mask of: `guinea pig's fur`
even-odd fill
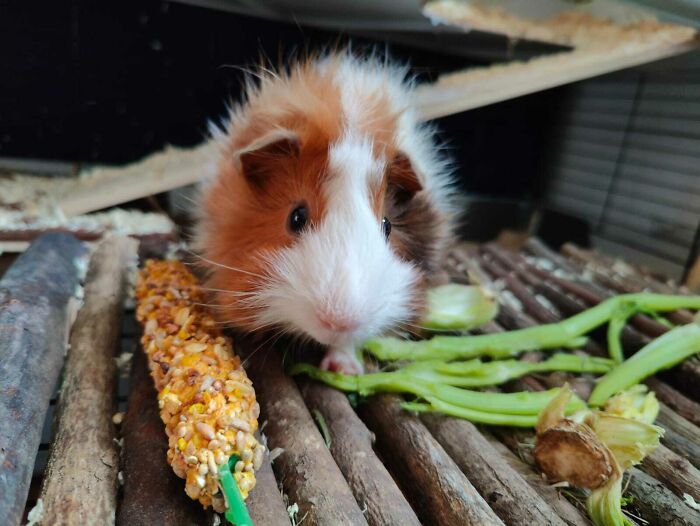
[[[351,349],[367,339],[401,327],[409,329],[422,312],[427,280],[440,264],[451,233],[453,211],[448,164],[440,155],[430,128],[420,124],[411,102],[411,84],[405,81],[406,71],[375,58],[358,58],[344,52],[302,61],[282,72],[262,71],[256,83],[249,80],[244,102],[232,108],[227,125],[212,132],[220,154],[214,175],[203,185],[196,242],[208,274],[206,285],[220,321],[247,331],[277,331],[310,338],[329,347],[321,367],[346,373],[361,372],[362,366]],[[300,233],[290,230],[290,213],[305,205],[309,221]],[[385,216],[392,225],[387,239]]]

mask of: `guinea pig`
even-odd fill
[[[218,143],[216,168],[201,192],[195,247],[206,269],[206,286],[221,322],[246,331],[267,331],[310,339],[328,347],[320,367],[348,374],[363,372],[362,364],[354,350],[366,339],[401,329],[410,330],[420,318],[430,277],[440,267],[452,230],[454,207],[449,164],[437,148],[433,129],[420,122],[412,102],[412,83],[406,80],[406,70],[376,58],[358,58],[345,51],[305,60],[278,72],[264,69],[246,84],[244,101],[232,108],[226,122],[212,130],[212,139]]]

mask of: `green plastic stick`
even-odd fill
[[[227,462],[219,466],[220,481],[222,488],[228,507],[225,513],[225,517],[229,522],[235,526],[253,526],[253,522],[249,514],[239,488],[231,472],[231,466],[235,466],[235,463],[240,459],[236,455],[232,455]]]
[[[623,304],[630,304],[635,312],[662,312],[680,309],[700,310],[700,296],[682,296],[647,293],[621,295],[608,299],[589,309],[560,322],[500,333],[471,336],[437,336],[427,341],[405,341],[395,338],[378,338],[365,343],[364,348],[379,359],[387,361],[406,360],[416,361],[423,360],[439,360],[446,361],[487,356],[494,358],[507,358],[529,350],[580,347],[585,341],[583,335],[611,320]]]

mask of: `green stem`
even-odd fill
[[[531,428],[535,426],[537,422],[537,415],[519,415],[495,413],[487,413],[472,409],[456,406],[434,398],[427,398],[428,403],[406,402],[401,402],[401,407],[406,410],[413,412],[437,412],[451,416],[468,420],[475,423],[491,425],[500,425]]]
[[[700,352],[700,325],[693,323],[677,327],[653,340],[628,359],[614,368],[600,380],[594,389],[589,400],[590,405],[599,406],[605,403],[611,396],[632,386],[659,371],[667,369],[695,354]]]
[[[514,356],[524,351],[579,346],[585,341],[580,337],[611,320],[622,304],[631,303],[637,311],[648,311],[661,312],[682,309],[700,310],[700,296],[682,296],[647,293],[621,295],[608,299],[589,309],[560,322],[500,333],[471,336],[438,336],[426,341],[404,341],[394,338],[381,338],[367,341],[364,348],[380,360],[390,361],[401,360],[439,360],[446,361],[487,356],[494,358],[502,358]]]
[[[635,303],[623,302],[618,307],[613,313],[608,326],[607,339],[609,356],[618,364],[624,361],[624,356],[621,342],[620,335],[625,326],[628,319],[630,317],[639,311]]]
[[[528,392],[508,393],[473,391],[438,383],[428,382],[400,370],[391,372],[362,375],[347,375],[321,370],[308,364],[297,364],[290,369],[292,375],[302,373],[338,389],[358,393],[365,396],[381,392],[408,393],[427,399],[438,400],[454,406],[475,410],[484,413],[494,413],[512,415],[536,415],[558,394],[559,389],[537,392]],[[585,408],[585,403],[574,396],[566,409],[573,411]]]
[[[222,491],[226,499],[227,507],[225,514],[226,519],[235,526],[253,526],[253,522],[249,514],[239,488],[231,472],[231,465],[235,465],[239,458],[233,454],[227,462],[219,466],[220,482],[222,487]]]
[[[581,355],[558,353],[550,358],[541,362],[528,362],[516,360],[501,360],[483,363],[478,360],[473,360],[466,362],[416,362],[408,365],[398,370],[412,375],[425,381],[468,388],[495,386],[525,375],[538,372],[559,371],[578,373],[596,373],[601,374],[610,371],[613,364],[610,359]]]

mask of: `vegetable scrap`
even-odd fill
[[[511,357],[526,351],[581,347],[586,341],[584,335],[610,321],[621,317],[620,313],[623,306],[628,317],[635,313],[644,312],[664,312],[682,309],[700,310],[700,296],[682,296],[648,293],[637,293],[620,295],[608,299],[593,307],[560,322],[500,333],[471,336],[436,336],[428,340],[414,341],[389,337],[373,339],[365,343],[364,349],[378,359],[384,361],[409,360],[439,360],[448,361],[488,356],[495,359]]]
[[[567,482],[577,487],[590,490],[586,504],[588,513],[596,526],[621,526],[632,525],[622,513],[622,482],[624,471],[639,463],[659,446],[663,429],[652,424],[658,412],[658,403],[653,393],[647,393],[645,386],[636,386],[633,390],[621,393],[602,410],[584,410],[567,417],[563,414],[571,393],[566,385],[559,394],[541,414],[536,427],[536,443],[533,453],[538,466],[551,482]]]
[[[178,476],[186,479],[185,491],[189,497],[218,512],[234,507],[233,514],[240,518],[247,515],[243,501],[256,484],[254,472],[263,462],[264,446],[253,437],[258,427],[259,408],[252,385],[241,364],[239,357],[233,354],[230,341],[219,332],[213,319],[200,306],[205,301],[196,279],[180,261],[148,260],[139,274],[136,288],[137,318],[143,326],[142,345],[149,358],[149,367],[157,389],[160,412],[169,440],[167,459]],[[223,484],[222,479],[227,477],[230,458],[237,458],[230,471],[235,484]]]
[[[364,351],[384,363],[381,372],[355,376],[323,371],[309,364],[299,363],[291,367],[290,374],[303,374],[354,395],[367,396],[378,393],[399,393],[416,397],[401,404],[404,409],[414,412],[437,412],[483,424],[536,428],[536,443],[533,453],[537,465],[550,481],[583,488],[587,493],[587,512],[596,526],[624,526],[632,524],[623,514],[622,483],[624,472],[640,462],[658,447],[664,429],[653,424],[659,412],[659,403],[641,382],[656,372],[670,368],[700,351],[700,317],[689,324],[673,327],[625,360],[620,337],[629,319],[640,312],[655,317],[661,313],[681,309],[700,310],[700,297],[645,293],[618,295],[560,322],[506,332],[471,335],[438,335],[426,340],[403,340],[396,338],[379,338],[366,342]],[[530,373],[557,371],[602,375],[587,403],[573,394],[567,385],[546,391],[506,393],[465,389],[493,387]],[[584,344],[588,333],[607,323],[609,359],[574,353],[557,352],[547,359],[536,363],[513,358],[525,351],[577,348]],[[476,319],[465,304],[451,310],[435,301],[428,304],[436,310],[427,314],[426,320],[434,319],[433,327],[457,327],[450,315],[461,311],[464,320]],[[472,298],[483,309],[483,295],[459,290],[460,285],[451,285],[441,300]],[[483,324],[498,311],[481,310]]]
[[[447,284],[429,289],[427,295],[427,312],[420,325],[432,331],[449,330],[466,331],[481,326],[496,317],[498,310],[498,304],[494,296],[481,286],[468,286],[456,284]]]

